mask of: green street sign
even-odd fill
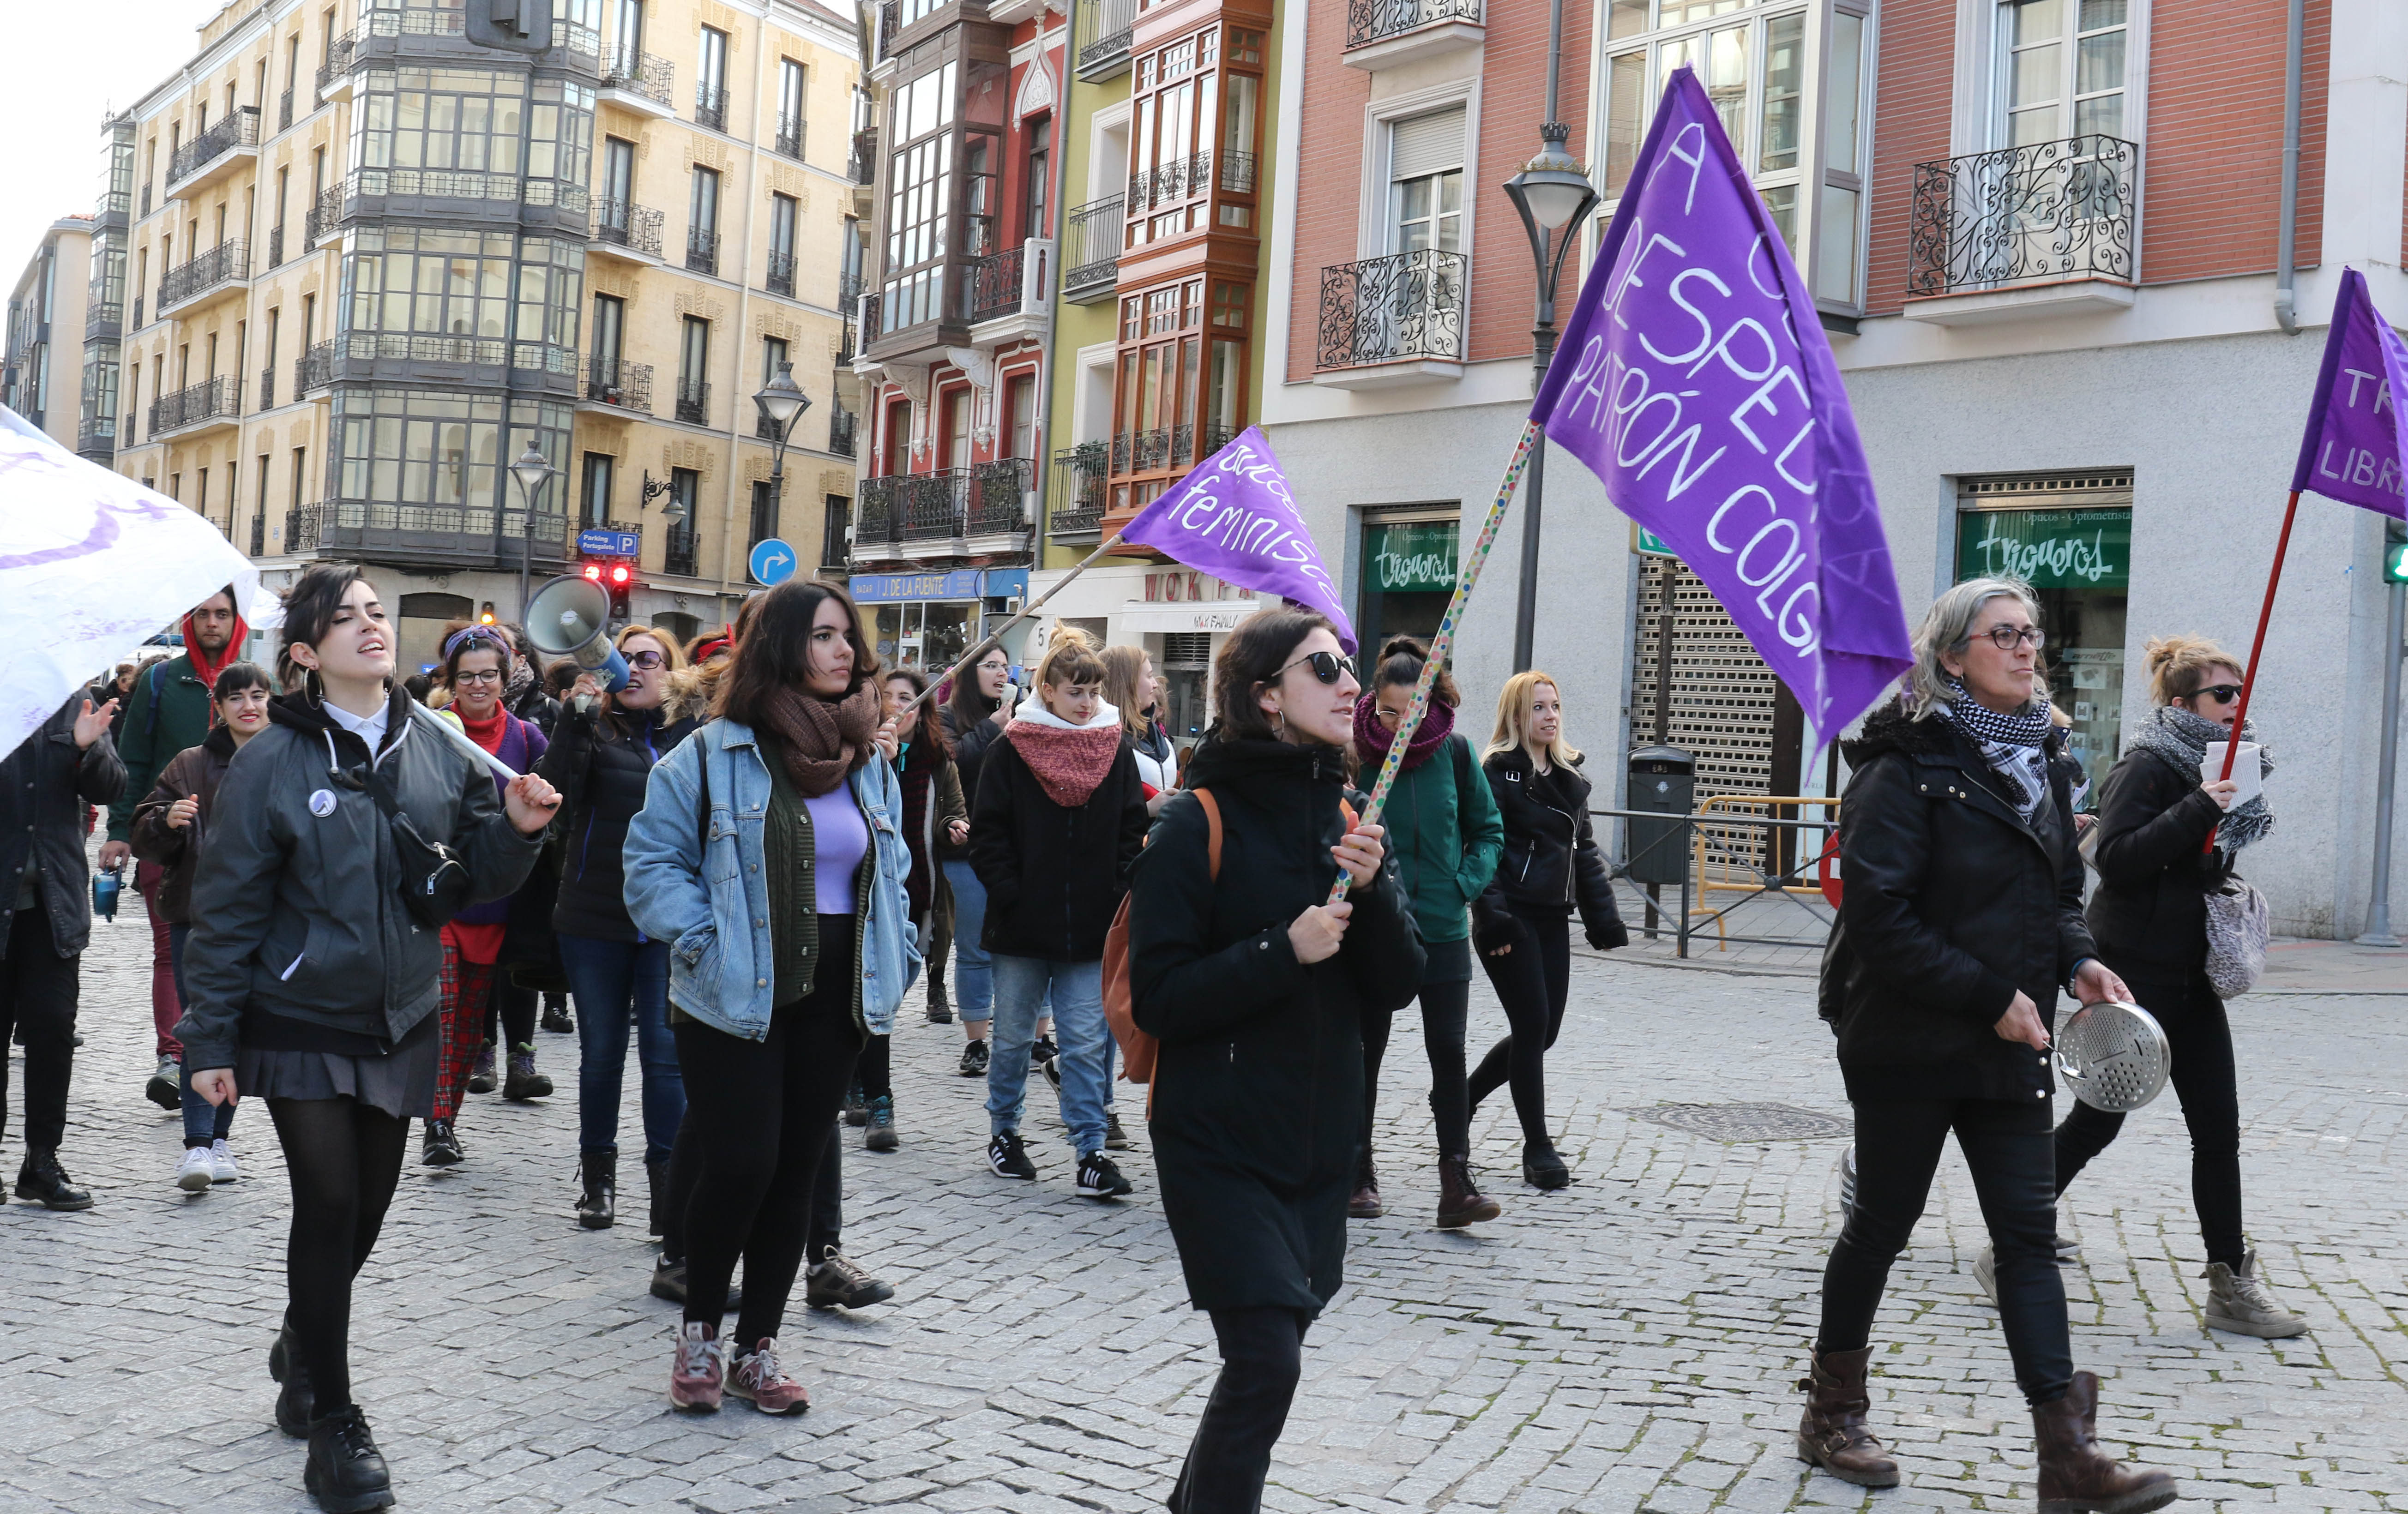
[[[1643,555],[1672,557],[1676,555],[1663,540],[1651,532],[1633,523],[1635,551]]]

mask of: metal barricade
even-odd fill
[[[1653,835],[1632,850],[1607,847],[1612,878],[1643,887],[1644,878],[1658,871],[1663,854],[1682,859],[1677,909],[1667,908],[1677,958],[1689,958],[1691,942],[1712,928],[1719,951],[1737,946],[1820,951],[1837,910],[1838,798],[1820,796],[1711,795],[1700,807],[1677,818],[1641,809],[1591,808],[1592,820],[1625,821],[1618,842],[1641,821]],[[1728,928],[1736,912],[1760,903],[1786,905],[1782,918],[1799,928],[1791,935],[1735,934]],[[1651,918],[1642,934],[1656,940],[1658,928]],[[1725,904],[1714,904],[1714,894],[1734,895]]]

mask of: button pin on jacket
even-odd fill
[[[308,800],[308,807],[314,817],[326,818],[334,813],[337,805],[337,797],[329,789],[320,789],[311,793]]]

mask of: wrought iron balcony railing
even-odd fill
[[[660,210],[617,198],[595,201],[595,241],[625,247],[633,252],[655,258],[663,256],[664,214]]]
[[[294,91],[289,86],[280,93],[277,131],[290,130],[294,115]]]
[[[1238,193],[1254,193],[1256,186],[1256,156],[1252,153],[1226,151],[1220,154],[1220,188],[1225,192]]]
[[[294,363],[294,393],[296,397],[327,387],[331,382],[337,345],[333,338],[309,346]]]
[[[772,251],[767,254],[765,286],[768,293],[791,298],[795,292],[796,255],[790,252]]]
[[[874,182],[878,150],[879,132],[874,128],[855,132],[853,136],[848,165],[852,182],[860,185],[868,185]]]
[[[231,239],[164,274],[160,283],[159,304],[162,310],[205,293],[216,287],[249,278],[249,260],[245,243]]]
[[[256,398],[256,408],[262,411],[273,408],[275,405],[275,369],[272,364],[261,371]]]
[[[1440,21],[1460,21],[1477,24],[1482,21],[1482,0],[1350,0],[1348,10],[1348,37],[1345,46],[1350,50],[1369,45]]]
[[[125,329],[130,332],[140,329],[145,323],[144,310],[145,307],[144,299],[137,295],[131,302],[131,321]]]
[[[969,290],[968,319],[973,324],[1014,313],[1021,308],[1025,278],[1026,244],[981,257],[970,264],[966,273]]]
[[[604,63],[600,82],[604,89],[616,89],[638,95],[666,107],[673,106],[674,67],[668,61],[650,53],[624,47],[615,50]]]
[[[587,400],[617,407],[646,415],[652,414],[652,365],[620,359],[595,357],[588,361],[584,395]]]
[[[696,123],[715,131],[725,131],[728,91],[723,86],[714,86],[705,82],[697,82],[695,110]]]
[[[1074,38],[1077,70],[1082,79],[1096,80],[1112,77],[1128,64],[1135,16],[1139,8],[1139,0],[1077,0]]]
[[[698,534],[690,515],[685,519],[672,523],[664,533],[664,572],[672,575],[691,577],[697,573]]]
[[[266,268],[273,269],[280,265],[283,260],[284,241],[284,227],[280,224],[270,229],[267,243]]]
[[[1099,534],[1107,499],[1110,449],[1108,443],[1096,439],[1056,451],[1054,459],[1054,474],[1048,517],[1048,533],[1056,539]]]
[[[1191,193],[1191,178],[1197,190],[1209,189],[1211,153],[1200,152],[1188,157],[1172,159],[1154,166],[1132,172],[1127,190],[1127,206],[1130,213],[1140,213],[1152,205],[1183,201]]]
[[[265,554],[265,541],[266,513],[263,507],[254,511],[251,521],[249,554],[255,558]]]
[[[1115,282],[1117,258],[1123,239],[1125,200],[1119,195],[1074,207],[1063,220],[1063,296],[1075,300],[1082,294],[1111,290]]]
[[[285,553],[353,552],[376,549],[407,553],[408,559],[465,567],[518,570],[523,551],[538,573],[555,571],[569,564],[573,544],[570,518],[565,513],[538,510],[531,515],[516,503],[498,510],[491,506],[422,504],[356,499],[333,499],[286,511],[282,550]]]
[[[1460,253],[1424,250],[1324,268],[1322,276],[1316,367],[1326,370],[1412,360],[1463,361],[1462,314],[1469,279],[1469,259]]]
[[[681,378],[678,381],[675,404],[675,417],[679,421],[706,426],[709,422],[709,383],[702,380]]]
[[[240,415],[241,386],[237,378],[220,376],[155,398],[149,407],[148,434],[153,438],[218,420],[234,420]]]
[[[325,93],[337,79],[348,73],[358,40],[358,33],[355,29],[329,41],[323,59],[315,75],[315,89],[322,104]]]
[[[684,266],[689,270],[715,276],[717,272],[719,236],[715,231],[694,228],[689,230]]]
[[[1911,296],[1927,297],[2003,285],[2096,279],[2132,282],[2140,201],[2140,147],[2127,140],[2093,134],[1918,164],[1911,225],[1908,290]]]
[[[882,0],[880,8],[880,56],[890,57],[895,55],[894,39],[902,27],[900,0]]]
[[[146,218],[151,213],[153,201],[153,186],[146,180],[141,189],[139,206],[139,216]]]
[[[857,271],[839,274],[838,295],[838,310],[850,316],[854,311],[855,304],[865,288],[865,276]]]
[[[339,228],[343,219],[344,189],[339,184],[322,190],[305,219],[305,241],[313,248],[324,237]]]
[[[777,118],[773,150],[777,153],[799,161],[803,159],[806,123],[802,119],[781,112]]]
[[[258,139],[259,109],[255,107],[238,107],[171,154],[167,182],[171,187],[189,178],[237,148],[256,145]]]
[[[1028,460],[1004,459],[963,468],[863,479],[860,485],[858,523],[855,534],[855,558],[895,557],[906,544],[960,541],[968,537],[1016,533],[1025,528],[1025,498],[1032,474]]]

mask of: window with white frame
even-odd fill
[[[1462,242],[1466,110],[1462,105],[1390,122],[1388,252],[1461,251]]]
[[[2128,0],[2000,0],[1997,52],[2000,65],[1996,129],[1999,146],[2015,147],[2095,135],[2126,136],[2127,43],[2129,29]]]

